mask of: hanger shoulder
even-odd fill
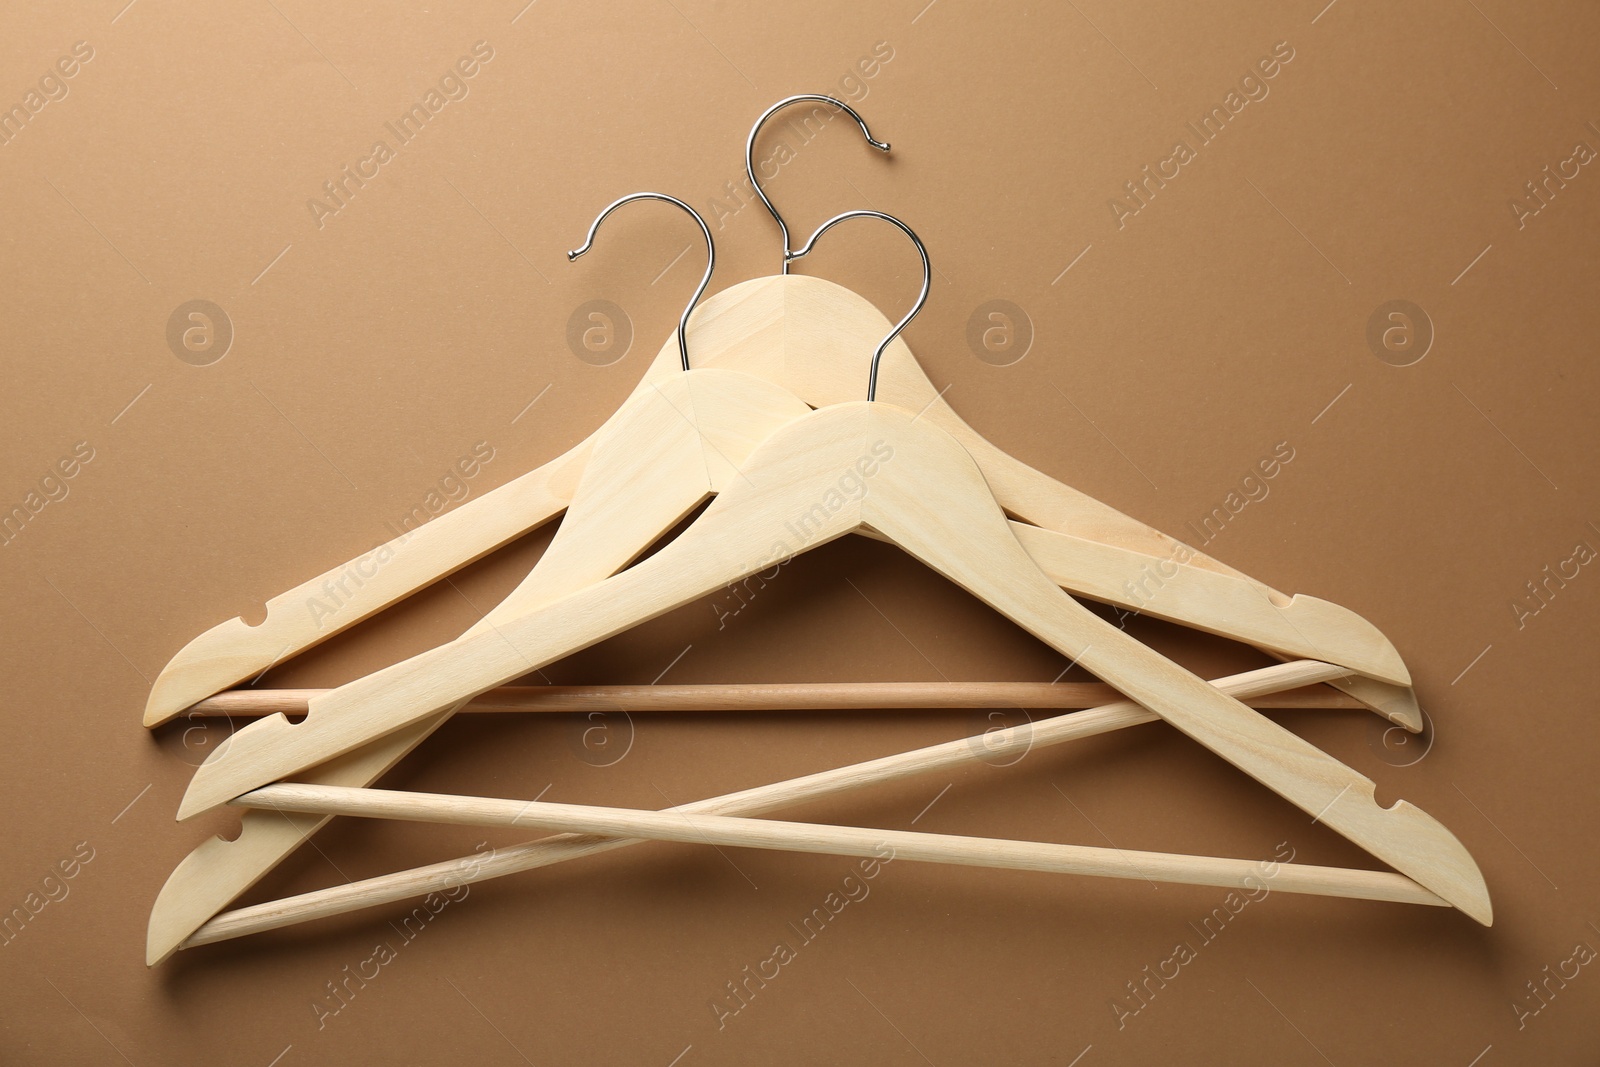
[[[1372,682],[1372,688],[1405,693],[1402,682],[1410,676],[1391,643],[1364,618],[1333,603],[1303,595],[1271,600],[1261,585],[1228,572],[1195,568],[1011,519],[1011,530],[1035,564],[1058,586],[1076,595],[1250,644],[1283,658],[1321,658],[1390,682]],[[1368,700],[1358,701],[1409,729],[1415,701],[1403,701],[1398,707],[1386,700],[1378,708]],[[1333,683],[1343,688],[1373,679],[1348,676]],[[1129,564],[1143,561],[1130,578]]]
[[[1060,587],[1094,600],[1252,644],[1280,658],[1320,658],[1369,673],[1367,677],[1351,675],[1328,682],[1363,705],[1413,733],[1423,730],[1422,712],[1409,685],[1409,673],[1391,642],[1364,618],[1334,603],[1299,594],[1286,598],[1258,582],[1226,569],[1194,567],[1167,557],[1146,557],[1130,578],[1129,569],[1139,556],[1099,542],[1013,520],[1012,530],[1037,565]]]

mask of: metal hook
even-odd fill
[[[873,355],[870,367],[867,400],[875,401],[879,363],[886,348],[921,310],[925,303],[931,287],[931,263],[924,245],[915,232],[897,218],[881,212],[870,210],[855,210],[838,215],[823,223],[800,250],[786,254],[786,261],[803,257],[812,251],[818,239],[828,230],[842,221],[853,218],[876,218],[891,223],[907,235],[916,247],[922,261],[923,281],[921,291],[914,305],[879,344]]]
[[[630,202],[643,199],[651,199],[671,203],[682,209],[693,217],[699,225],[706,242],[708,261],[703,278],[680,317],[677,333],[682,369],[687,372],[690,368],[685,337],[688,319],[708,285],[715,267],[715,251],[713,237],[705,221],[697,211],[688,204],[670,195],[654,192],[640,192],[618,199],[604,209],[593,222],[582,246],[567,253],[569,261],[574,261],[591,249],[598,227],[608,215],[621,206]]]
[[[808,101],[831,104],[847,114],[857,122],[869,144],[883,152],[890,151],[890,144],[874,139],[863,118],[848,104],[826,95],[803,94],[789,97],[779,101],[762,114],[754,124],[747,140],[746,160],[748,177],[754,190],[778,224],[782,235],[784,250],[783,274],[788,274],[791,255],[789,230],[778,211],[762,189],[755,172],[753,158],[756,140],[762,125],[778,111],[793,104]]]

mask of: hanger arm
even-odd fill
[[[1291,658],[1325,656],[1351,669],[1399,686],[1410,678],[1394,647],[1367,620],[1336,604],[1306,595],[1272,598],[1262,586],[1217,570],[1168,564],[1165,559],[1113,547],[1097,541],[1010,519],[1011,530],[1035,564],[1061,588],[1096,601],[1243,642]],[[1134,579],[1156,574],[1146,580],[1147,598],[1134,586]],[[1129,565],[1144,561],[1130,573]]]

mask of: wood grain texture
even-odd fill
[[[1043,575],[1017,541],[969,453],[931,422],[885,403],[857,402],[822,409],[790,423],[757,447],[737,478],[686,532],[653,556],[616,576],[513,620],[349,684],[314,702],[304,722],[293,726],[280,716],[259,720],[237,733],[198,770],[178,814],[187,818],[272,781],[292,775],[798,554],[865,526],[879,533],[1293,803],[1483,922],[1492,914],[1480,872],[1460,842],[1428,814],[1402,801],[1387,810],[1376,805],[1371,781],[1223,694],[1073,601]],[[844,491],[851,471],[871,481],[859,496]]]
[[[873,683],[720,683],[669,685],[519,686],[495,688],[466,702],[459,711],[474,714],[529,714],[614,712],[643,713],[790,712],[864,710],[939,710],[991,708],[1086,709],[1115,701],[1121,695],[1104,683],[968,682],[881,682]],[[327,693],[327,689],[229,690],[199,702],[186,714],[199,718],[254,718],[275,713],[298,715],[306,713],[310,701]],[[1254,709],[1355,709],[1363,706],[1349,696],[1321,685],[1251,698],[1243,702]]]

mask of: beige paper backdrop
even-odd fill
[[[24,910],[0,944],[0,1059],[9,1064],[990,1064],[1587,1064],[1600,1054],[1595,762],[1600,525],[1595,456],[1600,14],[1584,3],[1267,4],[665,3],[601,7],[550,0],[420,6],[110,2],[6,9],[0,45],[0,190],[4,203],[0,618],[8,722],[0,911]],[[796,92],[832,92],[858,104],[893,155],[871,153],[844,122],[806,139],[780,126],[762,145],[782,165],[771,190],[799,234],[849,207],[887,209],[919,229],[938,268],[929,305],[906,337],[949,402],[988,438],[1028,462],[1281,588],[1346,604],[1379,624],[1405,654],[1436,732],[1401,747],[1366,713],[1280,713],[1289,726],[1450,826],[1481,862],[1495,901],[1491,930],[1450,911],[1273,895],[1208,928],[1222,891],[891,863],[863,882],[846,859],[656,845],[474,887],[416,933],[396,906],[187,953],[151,972],[142,962],[149,905],[175,863],[233,817],[172,821],[190,772],[221,735],[138,725],[150,682],[188,638],[382,542],[412,509],[443,510],[556,456],[613,411],[669,331],[701,268],[691,225],[662,207],[630,207],[576,267],[563,260],[602,205],[636,189],[676,193],[709,214],[719,241],[717,288],[779,269],[777,228],[741,186],[743,137],[763,107]],[[738,612],[714,597],[547,669],[549,682],[1057,678],[1063,660],[889,547],[852,540],[802,558]],[[797,810],[792,816],[882,826],[1349,865],[1374,861],[1173,731],[1161,725]],[[453,722],[386,780],[399,787],[656,807],[981,731],[999,721],[976,713],[614,718]],[[545,531],[264,677],[264,686],[334,685],[459,634],[529,569]],[[517,835],[344,822],[331,827],[248,895],[260,901],[517,840]],[[800,268],[852,286],[893,315],[916,293],[915,258],[897,233],[865,224],[840,230]],[[1260,664],[1255,652],[1138,619],[1133,631],[1199,671]],[[850,902],[810,941],[791,928],[834,892]]]

